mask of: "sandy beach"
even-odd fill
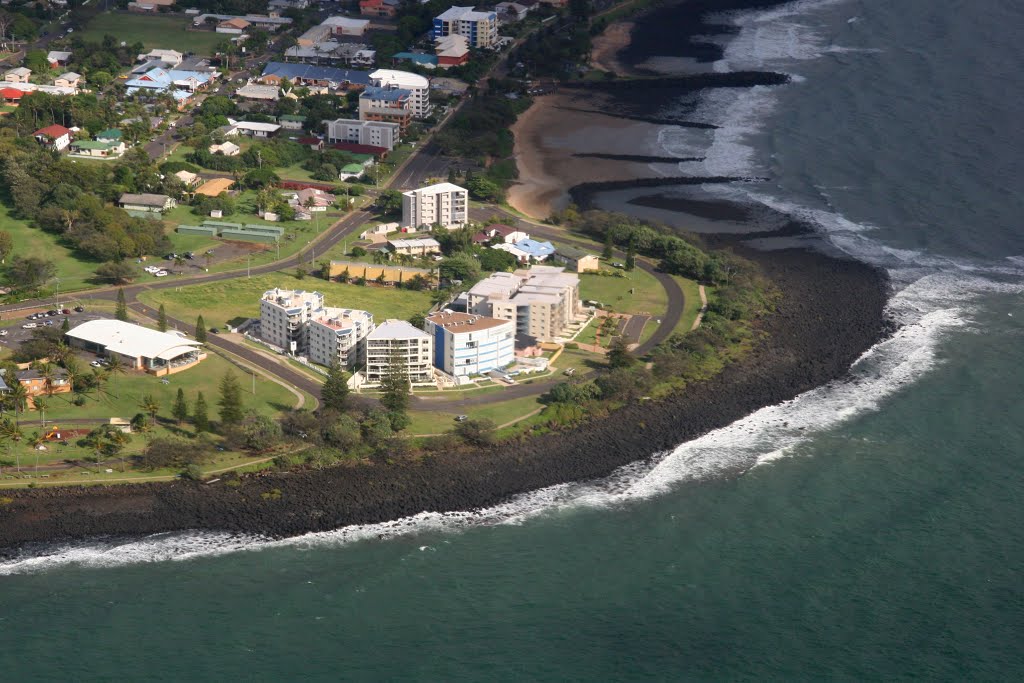
[[[617,58],[619,51],[629,45],[635,23],[630,21],[612,23],[602,34],[594,38],[591,56],[591,64],[596,68],[622,76],[635,75],[636,71]]]
[[[564,208],[569,202],[569,189],[575,185],[588,182],[623,181],[655,175],[650,164],[605,157],[601,155],[658,155],[657,140],[661,125],[618,118],[609,114],[597,113],[608,106],[598,97],[562,94],[555,94],[537,98],[533,106],[518,119],[512,130],[515,137],[514,150],[520,181],[509,190],[508,203],[526,215],[539,219],[546,218],[550,213]],[[673,173],[675,164],[667,163],[654,166],[663,166],[666,174]]]

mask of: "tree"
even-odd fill
[[[127,372],[127,368],[120,356],[112,355],[107,358],[105,367],[108,377],[112,379],[120,374],[124,374]]]
[[[172,408],[172,414],[178,423],[179,425],[187,419],[189,414],[188,406],[183,389],[179,387],[177,391],[176,398]]]
[[[158,316],[157,325],[158,329],[162,332],[166,332],[169,326],[166,312],[164,304],[160,304],[158,311]]]
[[[480,264],[483,270],[488,271],[511,271],[516,267],[517,261],[514,255],[508,252],[497,249],[485,248],[480,253]]]
[[[627,250],[624,266],[626,271],[631,271],[635,268],[636,262],[636,249],[634,240],[630,240]]]
[[[155,420],[156,415],[160,408],[159,402],[156,401],[152,394],[147,394],[144,394],[138,405],[139,408],[149,415],[151,419]]]
[[[396,190],[389,190],[382,191],[379,196],[376,203],[382,214],[398,214],[402,209],[402,195]]]
[[[60,327],[61,332],[67,333],[70,329],[70,322],[68,317],[64,317]]]
[[[125,294],[123,288],[118,289],[115,312],[115,319],[128,322],[129,318]]]
[[[468,254],[458,254],[454,256],[446,258],[439,263],[439,269],[441,276],[450,280],[459,280],[466,282],[474,280],[478,278],[480,273],[480,262]]]
[[[606,261],[611,261],[614,254],[614,241],[613,234],[610,230],[606,233],[602,257]]]
[[[268,450],[278,444],[281,438],[281,427],[277,422],[267,416],[250,411],[238,427],[237,433],[244,448],[256,451]]]
[[[635,357],[629,349],[629,340],[621,335],[617,335],[611,341],[607,354],[608,364],[610,368],[626,368],[631,366],[637,362]]]
[[[37,257],[27,257],[15,256],[7,269],[8,280],[17,288],[21,290],[37,290],[56,274],[56,267],[53,262]]]
[[[198,433],[210,431],[210,425],[207,405],[203,393],[199,391],[193,409],[193,415],[192,420],[196,430]]]
[[[409,395],[411,387],[408,375],[406,361],[397,351],[392,351],[389,360],[389,366],[387,372],[381,380],[380,388],[381,394],[380,403],[386,408],[389,413],[403,413],[407,411],[410,401]]]
[[[9,419],[4,418],[0,423],[0,438],[8,442],[8,455],[10,455],[11,445],[18,445],[24,436],[19,425],[15,422],[12,423]],[[20,471],[20,456],[16,450],[15,458],[16,466]]]
[[[243,418],[241,387],[234,371],[228,370],[220,381],[219,416],[222,427],[239,423]]]
[[[472,445],[481,446],[487,445],[493,442],[494,438],[495,423],[491,419],[484,418],[482,419],[468,419],[461,422],[456,426],[456,434],[467,443]]]
[[[337,361],[328,368],[328,373],[321,390],[321,401],[324,409],[343,412],[346,407],[349,391],[347,374]]]
[[[203,316],[199,315],[197,318],[195,328],[195,333],[194,335],[197,342],[204,343],[207,341],[207,330]]]
[[[125,261],[110,261],[99,266],[96,270],[97,277],[107,282],[114,284],[124,284],[129,282],[137,276],[137,271],[131,264]]]
[[[321,435],[324,442],[329,445],[345,451],[351,450],[358,446],[362,438],[360,425],[350,415],[342,415],[322,428]]]
[[[11,253],[14,245],[12,235],[7,231],[0,231],[0,263],[6,263],[6,260]]]
[[[18,425],[20,414],[27,409],[29,396],[27,388],[19,382],[15,381],[11,387],[9,395],[15,412],[15,421]]]

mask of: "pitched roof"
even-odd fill
[[[412,95],[411,91],[402,89],[393,89],[369,86],[365,88],[360,94],[360,98],[392,102],[396,102],[409,99]]]
[[[0,96],[6,99],[19,99],[26,95],[26,92],[18,89],[7,87],[9,88],[0,89]]]
[[[101,319],[86,322],[73,328],[65,334],[69,337],[104,346],[106,350],[130,357],[158,358],[167,360],[198,349],[200,343],[171,333],[161,332],[118,320]]]
[[[324,81],[340,84],[349,83],[356,85],[369,85],[370,79],[367,71],[326,67],[297,63],[269,62],[263,70],[263,76],[275,75],[281,78]]]
[[[38,130],[33,133],[33,136],[44,136],[52,139],[56,139],[66,135],[71,135],[71,131],[63,126],[54,124]]]
[[[167,195],[147,193],[136,194],[132,193],[126,193],[121,195],[119,202],[125,204],[148,206],[164,207],[168,198]]]

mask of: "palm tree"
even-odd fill
[[[35,409],[40,412],[40,424],[45,427],[45,412],[48,406],[47,403],[47,399],[40,396],[33,397],[33,402]]]
[[[8,456],[10,456],[12,443],[17,444],[23,437],[20,427],[16,424],[7,419],[3,419],[0,423],[0,438],[8,442]],[[20,473],[20,454],[16,454],[16,465]]]
[[[56,378],[56,367],[51,363],[37,363],[35,369],[44,381],[44,391],[49,398],[54,394],[54,386]]]
[[[145,394],[139,403],[139,408],[150,415],[151,419],[155,421],[156,415],[160,408],[159,404],[151,394]]]
[[[52,347],[50,351],[50,359],[57,363],[63,365],[72,357],[72,350],[67,344],[62,341],[57,341]]]
[[[119,356],[113,355],[108,358],[106,368],[108,377],[112,378],[119,374],[125,374],[127,371],[127,366]]]
[[[18,381],[12,387],[9,395],[14,407],[16,424],[18,424],[21,412],[27,409],[29,394],[27,388]]]

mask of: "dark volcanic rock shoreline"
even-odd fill
[[[239,487],[185,482],[80,488],[21,490],[5,494],[14,500],[0,508],[0,547],[12,550],[22,544],[200,529],[273,536],[285,536],[398,519],[424,511],[464,511],[492,506],[519,494],[560,483],[604,478],[623,465],[646,458],[732,422],[764,406],[776,404],[844,375],[857,357],[889,332],[883,315],[889,286],[885,274],[865,264],[798,249],[758,253],[740,248],[747,256],[759,262],[784,294],[777,312],[763,322],[764,341],[744,360],[712,379],[668,399],[629,406],[607,418],[574,430],[532,438],[480,452],[436,456],[412,463],[340,467],[319,471],[271,474],[244,479]],[[265,500],[260,494],[278,489],[281,496]]]

